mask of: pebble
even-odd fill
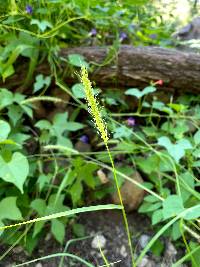
[[[97,249],[99,249],[99,246],[101,249],[105,248],[106,244],[106,240],[104,236],[102,235],[96,235],[93,239],[91,244],[92,248]]]
[[[139,241],[138,240],[139,245],[142,249],[146,247],[146,246],[150,240],[151,237],[148,235],[144,234],[140,236]]]
[[[128,254],[125,246],[123,244],[122,247],[120,249],[120,255],[125,258],[129,255]]]
[[[145,194],[145,191],[137,186],[132,182],[128,180],[125,180],[125,181],[121,188],[120,189],[124,205],[127,212],[129,212],[137,209],[142,202]],[[144,181],[141,176],[139,172],[135,172],[129,177],[134,181],[135,181],[139,183],[143,183]],[[117,192],[116,192],[111,196],[114,204],[120,204],[120,200]]]
[[[170,242],[168,242],[166,246],[165,255],[165,257],[170,259],[174,259],[177,254],[177,251],[173,244]]]
[[[144,256],[140,263],[139,263],[137,267],[156,267],[157,265],[146,256]]]
[[[13,253],[18,254],[22,252],[23,251],[23,247],[19,246],[18,246],[14,248],[13,249]]]

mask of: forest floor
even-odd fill
[[[128,246],[126,233],[124,229],[123,219],[121,213],[117,211],[94,212],[86,213],[79,215],[78,222],[84,226],[86,235],[91,236],[84,240],[71,243],[68,248],[68,253],[72,253],[80,257],[97,266],[106,266],[98,247],[100,241],[103,251],[109,263],[116,263],[109,266],[118,267],[131,267],[131,260]],[[41,241],[32,255],[28,256],[19,246],[14,248],[11,253],[0,262],[0,267],[10,267],[15,265],[21,263],[44,256],[63,252],[65,246],[61,246],[50,237],[47,239]],[[129,213],[128,218],[129,224],[136,255],[138,255],[148,242],[153,235],[151,228],[151,224],[147,217],[134,213]],[[171,267],[173,262],[177,260],[183,253],[183,251],[178,251],[168,238],[162,238],[163,247],[163,251],[160,256],[155,256],[152,252],[148,252],[138,267]],[[69,267],[74,266],[79,267],[83,267],[86,265],[64,257],[63,264],[59,266],[61,258],[59,257],[55,257],[47,260],[39,261],[23,266],[38,267]],[[73,236],[69,227],[66,236],[66,242]],[[0,249],[3,253],[3,247]],[[185,267],[189,265],[181,265]]]

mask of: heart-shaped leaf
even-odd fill
[[[23,193],[23,185],[28,175],[29,171],[29,166],[27,158],[22,154],[18,152],[15,152],[12,156],[11,160],[10,161],[6,161],[1,155],[0,158],[0,176],[4,181],[12,183]]]

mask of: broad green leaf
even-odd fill
[[[178,221],[174,223],[172,227],[172,237],[174,241],[180,238],[182,234],[180,228],[180,221]],[[184,228],[181,230],[184,231]]]
[[[181,197],[177,195],[169,195],[163,202],[163,218],[166,219],[173,217],[174,217],[180,213],[184,210],[183,202]]]
[[[152,215],[152,219],[151,217],[152,221],[152,225],[154,225],[161,221],[162,221],[163,217],[163,213],[162,209],[157,209],[159,210],[154,211]]]
[[[0,227],[4,227],[5,226],[3,222],[0,220]],[[2,235],[4,230],[0,230],[0,237]]]
[[[66,122],[65,125],[65,130],[70,131],[76,131],[84,128],[84,124],[76,122]]]
[[[57,145],[58,145],[68,148],[73,148],[73,145],[70,139],[62,136],[58,136],[57,139]],[[72,151],[70,149],[68,152],[71,154]],[[67,153],[67,149],[66,152]]]
[[[13,103],[13,94],[9,91],[7,89],[1,88],[0,91],[0,110],[6,107],[7,107]]]
[[[15,72],[13,65],[12,64],[10,65],[6,68],[5,68],[1,74],[2,76],[3,81],[5,81],[7,77],[8,77],[14,74]]]
[[[194,138],[195,145],[199,145],[200,143],[200,130],[199,130],[195,133]]]
[[[152,253],[158,257],[160,257],[162,252],[163,252],[164,248],[163,242],[161,242],[158,238],[156,241],[152,246],[150,250]]]
[[[85,66],[87,69],[88,67],[88,63],[85,61],[83,56],[78,54],[70,54],[69,56],[68,54],[68,59],[70,64],[76,67],[80,67]]]
[[[168,122],[168,121],[162,124],[161,129],[167,132],[172,134],[177,139],[181,139],[183,138],[185,133],[189,131],[188,123],[184,120],[177,120],[175,124],[171,122]]]
[[[32,119],[33,117],[33,112],[32,108],[27,105],[22,104],[21,106],[20,104],[21,107],[28,116]]]
[[[65,227],[63,223],[59,220],[57,219],[53,219],[51,222],[51,231],[53,235],[58,242],[62,244],[64,240],[65,232]]]
[[[145,88],[144,88],[143,92],[143,96],[154,92],[156,91],[156,88],[153,86],[149,86]]]
[[[200,217],[200,209],[199,205],[197,206],[196,206],[192,208],[190,208],[190,210],[182,217],[186,220],[192,220],[196,219]]]
[[[76,98],[83,99],[85,98],[84,86],[80,83],[78,83],[72,86],[72,90],[73,94]]]
[[[32,201],[30,206],[40,215],[38,216],[43,216],[45,215],[46,207],[46,203],[44,199],[38,199],[40,198],[36,199]]]
[[[70,189],[70,192],[72,200],[74,206],[76,206],[78,202],[81,198],[83,190],[83,187],[80,181],[77,180],[72,186]]]
[[[131,88],[125,91],[125,94],[128,95],[134,96],[138,98],[138,99],[150,93],[152,93],[156,91],[156,88],[152,86],[147,86],[149,87],[144,88],[144,90],[140,90],[136,88]]]
[[[13,220],[21,220],[23,219],[20,211],[16,204],[17,197],[7,197],[2,200],[1,199],[0,206],[0,220],[6,219]]]
[[[50,122],[46,120],[41,120],[39,121],[34,125],[41,130],[47,129],[45,130],[50,130],[52,126]]]
[[[10,119],[14,126],[17,124],[17,123],[21,118],[23,114],[23,110],[18,106],[13,104],[14,105],[9,106],[8,109],[8,115]]]
[[[194,177],[188,170],[187,172],[180,174],[179,178],[184,184],[186,186],[192,189],[194,189],[194,185],[195,185],[194,181]],[[181,196],[183,200],[183,202],[186,202],[191,195],[193,194],[183,186],[181,182],[180,186],[181,184],[180,190],[181,188]]]
[[[169,103],[168,106],[172,108],[176,111],[179,112],[187,110],[187,106],[186,106],[182,104]]]
[[[140,206],[140,207],[138,211],[141,213],[151,212],[159,209],[162,205],[162,204],[161,202],[153,203],[146,202],[144,203]]]
[[[142,97],[143,95],[142,91],[141,91],[136,88],[131,88],[125,91],[125,95],[129,95],[137,97],[138,99]]]
[[[58,113],[54,116],[53,121],[53,125],[52,129],[54,132],[54,136],[61,136],[62,134],[66,129],[66,125],[68,117],[68,113],[66,112],[62,113]]]
[[[150,156],[143,158],[145,157],[136,157],[135,161],[136,161],[137,166],[139,166],[139,167],[144,173],[151,174],[153,172],[158,168],[160,160],[159,157],[155,154],[151,155],[148,155]]]
[[[41,192],[45,185],[46,183],[47,185],[50,181],[52,177],[52,175],[50,174],[46,175],[44,174],[40,174],[38,178],[37,183],[38,183],[40,192]]]
[[[40,21],[36,19],[32,19],[30,23],[31,25],[35,25],[34,24],[38,26],[39,29],[43,32],[48,28],[52,28],[53,26],[51,23],[45,20]]]
[[[181,158],[185,156],[185,150],[193,148],[190,142],[186,139],[182,139],[177,142],[178,143],[173,144],[168,137],[163,136],[163,137],[158,138],[158,144],[161,146],[165,147],[168,152],[175,160],[178,163]]]
[[[154,203],[158,201],[158,198],[152,195],[149,195],[145,197],[144,200],[144,201],[152,203]]]
[[[33,237],[36,237],[42,230],[45,224],[45,221],[39,221],[41,222],[36,222],[34,225],[33,233]]]
[[[11,129],[9,124],[6,122],[2,120],[0,120],[0,142],[5,141],[7,139],[8,135],[9,134]]]
[[[114,133],[113,137],[116,138],[129,138],[131,136],[132,132],[132,130],[125,126],[119,126],[121,127],[117,127],[114,131]]]
[[[0,154],[0,176],[4,181],[12,183],[23,193],[23,185],[28,175],[29,171],[29,164],[27,159],[24,155],[19,152],[15,152],[10,160],[11,161],[5,161],[3,157]]]
[[[63,212],[67,210],[69,210],[69,208],[63,204],[65,196],[65,195],[62,194],[58,196],[60,197],[56,199],[56,194],[52,194],[49,199],[47,208],[46,213],[47,214],[52,214],[58,212],[62,212],[63,210]]]
[[[88,163],[81,167],[82,172],[81,170],[79,176],[80,178],[81,176],[81,178],[85,183],[88,187],[90,187],[94,189],[95,187],[94,172],[95,171],[98,169],[98,166],[92,163]]]

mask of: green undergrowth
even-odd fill
[[[80,67],[91,74],[97,68],[116,60],[117,52],[121,44],[146,45],[156,45],[164,47],[171,47],[173,43],[170,38],[176,22],[170,21],[167,25],[153,2],[143,0],[131,1],[64,1],[60,0],[38,1],[1,1],[0,14],[0,73],[1,79],[0,94],[0,240],[7,248],[0,257],[1,261],[12,252],[12,248],[19,244],[31,256],[41,240],[49,233],[63,246],[66,241],[66,227],[72,225],[74,236],[79,240],[85,237],[84,226],[75,222],[79,213],[110,209],[116,209],[123,213],[130,248],[133,255],[133,247],[122,199],[119,205],[91,205],[91,203],[101,203],[102,199],[107,198],[117,190],[120,198],[120,187],[128,180],[144,190],[146,194],[138,212],[148,216],[155,235],[139,256],[132,255],[133,266],[137,266],[146,253],[151,250],[155,255],[163,255],[163,238],[169,238],[184,254],[173,266],[178,266],[184,262],[189,262],[193,266],[199,266],[200,195],[199,191],[200,155],[200,99],[198,95],[187,94],[177,97],[169,94],[169,98],[156,96],[164,81],[149,81],[149,86],[142,88],[114,88],[107,90],[98,87],[94,82],[92,91],[86,92],[83,77],[78,81],[81,75]],[[61,49],[76,46],[97,46],[110,45],[108,56],[102,64],[87,61],[84,57],[78,54],[62,55]],[[68,240],[63,253],[58,253],[35,259],[29,263],[56,257],[61,259],[59,267],[63,265],[64,257],[70,257],[88,266],[94,265],[67,252]],[[77,81],[72,85],[63,80],[68,72],[77,77]],[[136,169],[141,175],[145,183],[139,183],[130,178]],[[98,174],[99,169],[107,175],[108,183],[104,184]],[[109,261],[100,249],[106,267],[110,265]],[[42,71],[43,64],[48,65],[49,72]],[[91,115],[88,115],[88,105]],[[28,263],[15,265],[22,266]]]

